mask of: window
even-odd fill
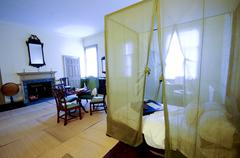
[[[97,45],[93,45],[95,46],[85,47],[85,51],[83,56],[81,58],[84,60],[81,60],[81,77],[87,77],[91,76],[98,77],[98,70],[97,55],[98,51],[97,53]]]
[[[184,57],[181,50],[178,38],[176,32],[174,32],[172,39],[170,43],[169,50],[166,59],[166,73],[165,75],[167,79],[176,79],[178,77],[183,77],[184,75]]]
[[[132,58],[133,52],[133,46],[131,42],[127,42],[124,46],[125,50],[125,67],[126,65],[125,70],[125,74],[127,77],[131,77],[132,73],[132,68],[133,70],[132,65],[132,60],[133,56]]]
[[[181,80],[185,75],[186,80],[187,79],[196,79],[197,75],[197,67],[199,48],[199,32],[196,30],[189,30],[187,31],[183,31],[179,33],[179,38],[176,30],[173,34],[172,38],[170,42],[168,53],[166,59],[166,64],[165,75],[166,79],[174,80],[179,79]]]

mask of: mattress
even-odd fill
[[[172,105],[168,105],[169,116],[170,128],[170,136],[171,148],[174,150],[178,150],[187,157],[201,157],[215,157],[216,155],[220,155],[220,157],[234,157],[236,150],[233,148],[220,147],[215,145],[213,146],[209,146],[203,145],[202,137],[200,136],[199,131],[197,137],[196,134],[197,134],[195,125],[189,125],[187,122],[185,112],[185,108]],[[165,149],[165,144],[164,142],[165,136],[164,111],[158,111],[154,113],[143,117],[143,133],[147,144],[152,147],[160,149]],[[199,128],[201,132],[201,127],[199,123]],[[230,137],[230,132],[226,134]],[[196,147],[197,149],[195,154],[194,152]],[[210,132],[205,132],[208,133]],[[197,141],[197,146],[196,144]]]
[[[191,128],[187,126],[184,115],[184,109],[185,108],[172,105],[168,105],[169,111],[170,130],[172,149],[175,150],[180,150],[185,156],[192,155],[192,150],[191,146],[194,146],[195,131],[194,128]],[[152,147],[160,149],[165,149],[165,142],[164,144],[165,134],[164,113],[163,111],[158,111],[154,113],[143,117],[143,133],[147,144]]]

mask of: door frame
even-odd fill
[[[4,95],[0,92],[0,105],[5,104],[5,99]],[[2,86],[2,81],[1,68],[0,69],[0,90]]]
[[[63,60],[63,66],[64,70],[63,68],[64,72],[63,75],[64,73],[64,77],[68,77],[69,79],[69,76],[67,76],[67,70],[68,72],[67,67],[67,66],[66,62],[67,58],[70,59],[77,59],[79,64],[79,81],[81,81],[80,65],[80,57],[76,56],[64,55],[62,56]],[[69,80],[70,82],[70,79]]]

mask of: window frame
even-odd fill
[[[174,30],[172,34],[169,35],[169,39],[170,39],[169,43],[169,47],[167,52],[165,60],[166,66],[167,68],[167,61],[166,61],[169,55],[172,43],[176,37],[176,41],[178,44],[180,48],[180,53],[182,54],[183,60],[182,65],[183,63],[183,71],[184,75],[182,76],[175,76],[175,78],[168,78],[165,71],[165,75],[167,81],[168,80],[170,82],[176,82],[174,81],[178,78],[180,79],[185,77],[185,67],[186,63],[185,62],[191,63],[192,64],[197,63],[195,62],[199,60],[199,53],[198,56],[197,55],[195,59],[190,59],[186,54],[187,50],[193,49],[197,49],[195,50],[198,51],[200,42],[199,44],[195,46],[189,46],[183,49],[181,47],[181,40],[179,34],[179,30]],[[198,74],[198,68],[196,65],[194,72],[192,73],[190,78],[186,78],[189,80],[194,80],[196,79]],[[199,32],[197,29],[197,37],[199,40]],[[184,30],[180,32],[183,33],[189,32],[185,30]],[[176,53],[176,51],[173,52]],[[191,31],[193,30],[192,28]],[[175,38],[174,37],[175,35]]]
[[[84,58],[85,72],[85,78],[90,77],[88,76],[87,75],[87,61],[86,50],[92,48],[96,48],[96,55],[97,69],[97,76],[92,76],[95,77],[99,77],[99,69],[98,56],[99,58],[98,49],[98,45],[96,44],[92,44],[94,45],[91,45],[84,47]]]

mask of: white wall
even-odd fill
[[[29,62],[28,53],[26,42],[31,34],[36,34],[43,44],[44,42],[44,48],[43,46],[45,61],[46,65],[40,68],[40,71],[57,71],[56,78],[62,77],[64,75],[63,68],[63,60],[62,55],[76,56],[80,58],[80,55],[83,51],[82,43],[81,39],[66,37],[61,36],[53,32],[48,32],[44,30],[38,30],[34,28],[30,28],[26,26],[10,23],[0,22],[0,67],[2,75],[3,84],[7,82],[11,82],[20,83],[20,77],[15,73],[21,72],[25,69],[26,72],[33,71],[38,71],[38,69],[34,67],[29,66]],[[21,92],[17,97],[21,100]]]
[[[98,71],[99,77],[105,77],[105,74],[102,73],[101,62],[101,57],[105,56],[105,48],[104,33],[102,33],[104,32],[100,33],[90,36],[83,38],[83,47],[89,47],[87,46],[97,45],[98,49]]]

